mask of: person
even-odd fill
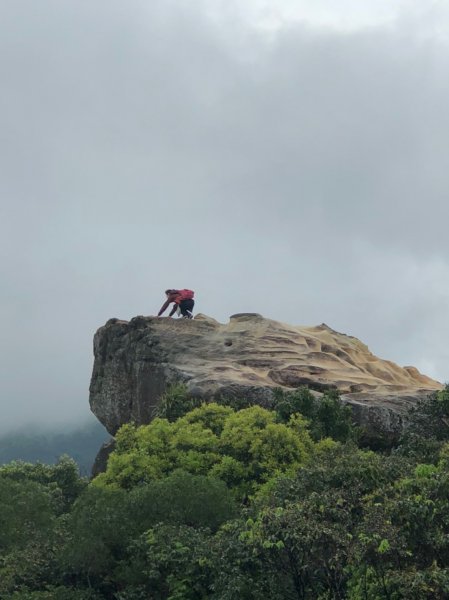
[[[161,316],[172,302],[174,305],[169,315],[171,318],[178,309],[183,318],[193,319],[192,311],[194,306],[194,298],[193,300],[194,292],[191,290],[185,289],[181,290],[173,289],[167,289],[165,292],[167,298],[160,310],[157,317]]]

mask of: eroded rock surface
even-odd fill
[[[357,421],[364,426],[386,434],[400,431],[405,406],[443,387],[440,383],[422,374],[414,367],[400,367],[392,362],[378,358],[358,339],[335,331],[324,324],[314,327],[292,326],[251,313],[232,315],[228,324],[221,324],[205,315],[199,315],[193,320],[147,317],[136,317],[128,322],[112,318],[96,332],[94,340],[95,359],[90,389],[90,403],[92,411],[113,436],[122,424],[132,421],[140,425],[149,422],[162,394],[169,384],[184,381],[192,394],[209,399],[219,396],[243,396],[268,406],[275,387],[290,390],[305,385],[318,392],[331,388],[339,389],[344,401],[352,405]]]

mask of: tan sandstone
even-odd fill
[[[94,341],[95,360],[90,389],[90,403],[93,412],[112,434],[125,422],[146,423],[150,421],[161,396],[169,384],[180,381],[184,382],[192,394],[210,400],[217,397],[243,396],[268,407],[275,388],[290,390],[306,385],[318,395],[326,389],[339,389],[344,401],[353,406],[355,419],[367,428],[376,428],[388,433],[396,433],[401,428],[404,411],[408,405],[442,387],[440,383],[422,374],[415,367],[401,367],[390,361],[378,358],[358,339],[333,330],[325,324],[312,327],[294,326],[262,317],[252,312],[233,315],[226,325],[204,315],[199,315],[193,320],[147,317],[136,317],[129,322],[112,319],[97,331]]]

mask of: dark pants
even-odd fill
[[[191,313],[193,309],[194,305],[194,300],[192,299],[185,299],[180,302],[179,306],[182,316],[188,317],[191,318]]]

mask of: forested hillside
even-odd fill
[[[68,455],[74,459],[79,467],[81,474],[89,475],[96,455],[103,442],[110,438],[103,426],[99,422],[94,421],[73,429],[57,431],[53,430],[38,432],[28,429],[24,429],[0,436],[0,464],[4,464],[14,460],[20,460],[32,462],[40,461],[44,463],[53,464],[63,455]]]
[[[66,457],[54,465],[14,463],[0,467],[0,598],[16,600],[256,600],[265,599],[436,600],[449,597],[449,387],[432,395],[409,413],[409,426],[395,446],[375,451],[365,445],[363,433],[353,425],[349,408],[341,403],[337,393],[327,393],[318,404],[305,388],[288,395],[279,393],[273,411],[240,400],[229,406],[215,403],[199,405],[178,386],[165,396],[156,419],[146,426],[125,425],[117,434],[117,444],[106,471],[91,482],[79,476],[75,463]]]

